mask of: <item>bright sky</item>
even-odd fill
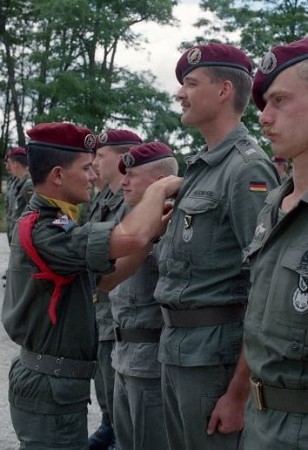
[[[199,0],[181,0],[178,6],[174,8],[174,15],[179,21],[179,27],[162,26],[152,23],[142,23],[135,26],[135,31],[146,37],[149,43],[144,45],[145,50],[140,50],[137,52],[128,49],[120,48],[117,55],[117,63],[130,69],[137,72],[141,70],[149,70],[157,77],[158,87],[174,95],[179,86],[175,76],[175,66],[181,54],[177,49],[183,40],[193,40],[198,34],[198,29],[192,26],[201,16],[201,11],[199,8]]]

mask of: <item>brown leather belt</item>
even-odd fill
[[[37,372],[58,377],[85,379],[94,378],[97,364],[96,361],[90,361],[74,360],[62,357],[55,357],[50,355],[34,353],[22,348],[20,354],[20,360],[23,365],[29,369]]]
[[[243,320],[245,315],[245,304],[228,304],[230,305],[213,306],[209,306],[201,308],[184,310],[176,309],[171,309],[161,306],[162,313],[164,322],[167,327],[193,327],[212,326],[221,325]]]
[[[308,414],[308,389],[304,390],[294,390],[275,387],[263,384],[263,382],[252,377],[250,379],[250,384],[253,402],[256,408],[260,411],[267,409],[271,409],[283,411],[291,413],[301,413]]]
[[[159,342],[160,337],[161,333],[161,328],[148,329],[146,328],[126,328],[114,327],[115,340],[118,342],[124,341],[136,343],[152,343]]]

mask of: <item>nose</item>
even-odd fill
[[[185,97],[186,96],[186,92],[185,91],[184,86],[181,86],[178,90],[176,94],[176,100],[179,101]]]
[[[92,182],[98,178],[97,174],[95,172],[91,166],[90,177],[90,181]]]
[[[127,184],[127,177],[128,176],[124,175],[123,176],[120,183],[122,187],[126,186]]]
[[[269,104],[267,103],[264,108],[259,118],[259,122],[262,126],[269,125],[273,124],[274,118],[273,113]]]

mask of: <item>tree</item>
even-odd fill
[[[133,73],[116,64],[116,55],[120,42],[127,47],[139,48],[143,42],[141,36],[134,31],[134,25],[141,22],[153,21],[162,25],[176,23],[171,13],[178,0],[35,0],[31,1],[9,0],[0,0],[0,97],[6,107],[1,120],[1,146],[2,154],[9,143],[15,138],[19,145],[24,145],[24,130],[35,123],[43,121],[71,121],[77,124],[87,126],[98,132],[108,126],[127,126],[140,129],[145,138],[151,136],[157,139],[167,136],[160,124],[162,116],[166,121],[168,130],[173,130],[179,125],[173,112],[167,120],[167,113],[171,108],[172,100],[168,94],[155,88],[155,77],[149,72]]]

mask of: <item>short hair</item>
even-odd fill
[[[298,76],[302,79],[306,81],[308,81],[308,60],[305,60],[300,62],[295,66],[296,68],[296,72]]]
[[[178,163],[175,157],[166,157],[155,161],[150,162],[146,164],[145,165],[145,166],[149,166],[149,169],[152,174],[156,176],[160,176],[161,175],[166,176],[173,175],[177,176],[179,168]]]
[[[7,157],[7,159],[11,159],[9,160],[17,162],[24,167],[26,167],[28,166],[27,157],[25,154],[8,154]]]
[[[60,166],[64,168],[69,168],[79,157],[81,152],[73,151],[66,151],[58,149],[52,148],[44,147],[44,149],[37,147],[33,147],[29,145],[27,150],[28,166],[29,172],[34,186],[44,183],[46,180],[48,175],[55,166]]]
[[[234,104],[234,110],[240,114],[243,115],[247,107],[251,97],[252,82],[252,78],[249,74],[242,70],[236,68],[224,67],[208,66],[203,68],[209,76],[212,82],[217,82],[229,80],[233,85],[235,89]]]

